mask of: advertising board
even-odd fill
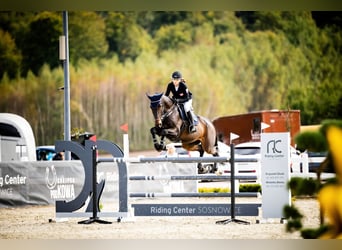
[[[271,218],[283,218],[283,209],[285,205],[291,205],[291,197],[290,192],[287,186],[290,176],[290,133],[286,132],[282,133],[261,133],[261,171],[262,193],[262,216],[264,219]]]

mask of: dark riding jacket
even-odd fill
[[[185,102],[191,99],[192,99],[192,94],[188,89],[185,83],[184,82],[180,82],[177,91],[172,81],[167,85],[167,89],[164,95],[169,96],[171,92],[173,94],[172,98],[176,99],[178,101]]]

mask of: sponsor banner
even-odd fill
[[[84,168],[81,161],[37,161],[35,162],[0,162],[0,207],[28,205],[39,205],[54,204],[56,200],[71,201],[75,199],[80,193],[83,187],[85,178],[84,173]],[[104,208],[110,207],[115,209],[117,205],[119,196],[118,180],[119,180],[117,163],[99,163],[97,166],[97,183],[104,179],[105,183],[101,198],[101,204],[105,204]],[[197,163],[189,164],[159,163],[155,163],[147,164],[139,163],[137,164],[130,164],[129,171],[131,175],[195,175],[197,170]],[[171,181],[161,180],[159,181],[138,181],[130,182],[129,189],[130,192],[135,192],[143,190],[147,192],[197,192],[197,181]]]
[[[290,205],[291,199],[290,192],[287,186],[290,175],[290,133],[262,133],[261,138],[261,148],[262,194],[262,218],[283,218],[283,209],[285,205]]]
[[[52,204],[57,200],[64,200],[68,201],[76,198],[83,187],[84,177],[84,172],[82,164],[80,161],[70,161],[66,162],[60,161],[44,161],[40,162],[0,162],[0,207],[7,206],[32,205],[37,205]]]

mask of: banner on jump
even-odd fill
[[[82,163],[78,161],[63,162],[61,161],[44,161],[40,162],[0,162],[0,207],[26,205],[37,205],[52,204],[57,200],[73,200],[78,194],[83,186],[84,174]]]
[[[231,216],[231,208],[230,204],[226,203],[220,204],[199,204],[195,203],[189,204],[166,204],[163,203],[159,204],[131,204],[134,209],[134,215],[137,216]],[[241,216],[258,216],[258,208],[262,205],[258,204],[235,204],[235,214]]]

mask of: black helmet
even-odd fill
[[[182,74],[178,71],[176,71],[172,73],[172,78],[182,78]]]

